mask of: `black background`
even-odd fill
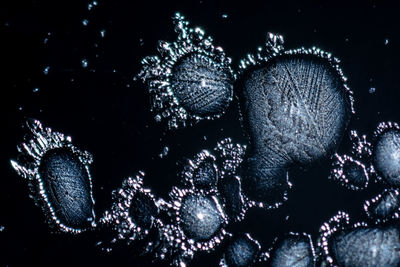
[[[175,36],[170,17],[177,11],[182,12],[193,26],[200,26],[214,38],[215,44],[222,46],[236,67],[240,59],[265,42],[267,32],[275,32],[284,35],[286,48],[308,47],[315,46],[332,53],[339,58],[350,87],[354,92],[356,113],[349,127],[370,136],[380,121],[400,121],[399,102],[400,47],[398,10],[395,5],[366,1],[362,4],[331,4],[315,2],[246,1],[186,1],[182,3],[170,1],[98,1],[98,5],[88,11],[88,1],[35,1],[27,2],[7,0],[0,3],[1,63],[0,95],[1,122],[0,167],[0,224],[5,228],[0,234],[0,266],[149,266],[148,261],[133,256],[132,252],[120,250],[108,255],[100,252],[93,244],[100,239],[89,233],[76,237],[63,234],[52,234],[45,222],[42,214],[29,198],[27,185],[11,168],[9,160],[17,155],[16,146],[22,139],[24,132],[22,125],[26,118],[38,118],[44,125],[72,136],[75,145],[92,153],[95,160],[91,168],[98,216],[110,205],[111,191],[119,186],[124,177],[135,175],[138,170],[146,171],[145,183],[158,196],[165,198],[172,185],[179,185],[176,174],[182,167],[186,159],[192,157],[202,149],[212,149],[218,140],[231,136],[234,141],[244,143],[246,139],[242,136],[235,102],[220,120],[200,123],[194,127],[169,132],[161,125],[154,122],[145,88],[140,82],[134,82],[133,77],[140,69],[141,57],[155,54],[158,40],[174,41]],[[264,251],[270,246],[273,238],[289,231],[312,233],[315,242],[319,227],[339,210],[349,212],[354,221],[365,220],[362,210],[363,201],[381,191],[381,185],[371,183],[368,190],[361,192],[348,191],[328,179],[330,162],[324,162],[305,171],[290,174],[294,187],[289,194],[289,201],[277,211],[251,211],[244,222],[231,228],[235,231],[248,231],[262,243]],[[218,251],[196,258],[190,266],[216,266],[222,251]],[[346,135],[340,150],[344,153],[349,151],[348,139]],[[166,145],[170,151],[165,159],[158,156]],[[88,59],[88,68],[82,68],[81,59]],[[48,75],[42,74],[46,66],[50,66]],[[89,21],[87,27],[82,24],[84,18]],[[104,28],[106,37],[101,38],[100,33]],[[371,87],[376,89],[376,93],[368,93]]]

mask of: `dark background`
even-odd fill
[[[72,136],[74,145],[93,153],[95,161],[91,168],[98,217],[110,205],[111,191],[119,187],[123,178],[134,175],[139,169],[146,172],[145,184],[158,196],[165,197],[172,185],[178,185],[177,172],[181,170],[186,158],[191,158],[202,149],[212,149],[218,140],[231,136],[234,141],[244,143],[246,139],[242,136],[235,102],[220,120],[200,123],[194,127],[169,132],[161,125],[154,122],[145,88],[140,82],[134,82],[133,77],[141,69],[140,61],[144,56],[156,54],[157,40],[174,41],[175,37],[170,17],[177,11],[182,12],[193,26],[201,26],[232,59],[235,68],[242,57],[264,44],[267,31],[284,35],[286,48],[317,46],[339,58],[350,87],[354,92],[356,113],[349,127],[370,136],[380,121],[400,121],[399,102],[400,45],[398,7],[367,0],[362,4],[333,5],[319,2],[249,1],[186,1],[182,3],[170,1],[98,1],[98,5],[88,11],[88,1],[17,1],[7,0],[0,3],[1,63],[0,95],[1,122],[0,167],[0,225],[5,227],[0,233],[0,266],[147,266],[149,262],[133,256],[133,253],[122,250],[106,255],[93,246],[100,238],[90,234],[75,237],[63,234],[52,234],[45,222],[42,214],[29,198],[27,185],[11,168],[9,160],[17,155],[16,146],[22,139],[24,132],[22,125],[26,118],[38,118],[44,125]],[[264,251],[268,248],[275,237],[289,231],[312,233],[315,242],[319,227],[339,210],[349,212],[354,221],[365,220],[362,211],[363,201],[372,197],[383,188],[379,185],[371,183],[368,190],[361,192],[350,191],[327,179],[331,162],[324,162],[305,171],[290,174],[295,187],[290,191],[288,202],[277,211],[252,210],[242,224],[232,226],[231,231],[247,230],[262,243]],[[218,250],[194,260],[190,266],[216,266],[222,251]],[[340,149],[343,153],[350,151],[347,134]],[[161,159],[158,155],[166,145],[170,148],[168,155]],[[88,59],[88,68],[82,68],[81,59]],[[50,65],[49,73],[45,75],[42,71]],[[85,19],[89,20],[87,27],[81,22]],[[101,38],[100,30],[105,30],[105,37]],[[369,93],[370,88],[376,88],[375,93]]]

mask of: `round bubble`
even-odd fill
[[[349,161],[349,160],[344,162],[343,167],[343,174],[348,182],[349,183],[359,188],[361,188],[365,187],[368,182],[368,177],[364,166],[360,164],[356,161]]]
[[[181,226],[185,234],[196,241],[203,241],[208,240],[214,236],[220,229],[224,220],[221,211],[218,206],[214,198],[202,195],[188,195],[183,199],[182,204],[180,210],[180,220]]]
[[[388,184],[397,186],[400,185],[400,131],[396,129],[391,129],[378,136],[377,140],[376,140],[373,152],[373,160],[375,169],[382,177]]]
[[[231,100],[233,92],[233,78],[229,70],[214,62],[213,59],[207,56],[195,53],[191,53],[180,59],[175,65],[172,70],[171,82],[171,86],[174,94],[177,98],[180,105],[187,111],[194,115],[203,116],[209,116],[219,114],[225,110],[229,104]]]

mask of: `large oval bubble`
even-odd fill
[[[250,141],[251,145],[247,160],[246,174],[243,180],[244,189],[256,200],[262,201],[266,194],[280,186],[282,192],[286,189],[284,169],[294,164],[304,165],[313,163],[329,156],[336,150],[349,120],[352,110],[352,106],[350,94],[340,70],[336,64],[325,54],[316,50],[287,51],[279,53],[264,60],[261,55],[248,61],[255,61],[251,67],[245,67],[242,75],[236,84],[236,90],[240,99],[243,124]]]

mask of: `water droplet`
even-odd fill
[[[261,247],[258,241],[257,241],[250,236],[247,232],[246,234],[239,234],[235,235],[229,243],[227,247],[224,252],[223,257],[220,262],[220,266],[225,267],[243,267],[250,266],[255,263],[258,259],[260,253]]]
[[[82,21],[82,25],[87,26],[89,22],[87,19],[83,19]]]
[[[82,59],[81,62],[81,64],[83,68],[87,68],[88,66],[88,61],[86,59]]]
[[[50,68],[50,66],[46,66],[43,71],[43,73],[44,75],[48,75]]]

